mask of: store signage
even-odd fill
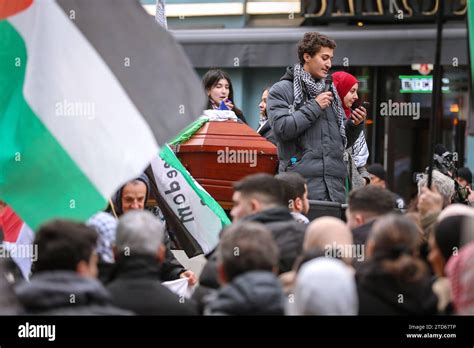
[[[439,1],[445,0],[425,0],[421,1],[415,0],[301,0],[301,7],[304,17],[309,18],[316,18],[333,21],[338,19],[355,20],[359,20],[398,21],[402,24],[405,20],[412,21],[418,21],[435,20],[436,15],[439,10]],[[467,11],[467,0],[452,0],[445,3],[444,18],[457,18],[462,19]]]
[[[426,76],[412,75],[414,76],[408,75],[400,75],[399,77],[401,85],[400,93],[431,93],[433,88],[433,79],[431,75]],[[449,86],[442,86],[442,92],[450,92]]]

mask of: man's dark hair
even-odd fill
[[[462,167],[457,170],[457,176],[462,178],[462,179],[466,180],[469,185],[472,185],[472,173],[468,167]]]
[[[372,213],[376,215],[383,215],[395,211],[395,195],[388,190],[377,186],[368,185],[351,192],[349,196],[348,204],[350,211],[355,211]]]
[[[306,188],[305,190],[306,181],[303,176],[298,173],[294,172],[284,172],[286,173],[281,173],[275,176],[281,183],[283,188],[284,196],[284,201],[287,206],[292,200],[293,202],[298,198],[303,199]]]
[[[240,181],[234,184],[234,190],[240,192],[243,196],[258,195],[264,204],[268,204],[287,205],[287,203],[284,203],[284,194],[283,189],[279,180],[273,176],[269,174],[261,173],[250,175],[244,178]]]
[[[228,281],[232,281],[235,277],[246,272],[253,271],[274,271],[278,264],[278,248],[270,231],[263,224],[252,222],[238,222],[223,230],[218,249],[218,255],[220,263],[222,264]]]
[[[54,220],[41,226],[35,238],[34,242],[38,249],[38,258],[34,263],[34,272],[61,270],[76,271],[77,266],[80,261],[89,261],[96,246],[98,236],[94,230],[81,223],[63,220]]]
[[[336,45],[335,41],[326,36],[321,34],[317,32],[308,32],[304,34],[304,36],[299,42],[297,47],[298,53],[298,57],[301,64],[304,65],[305,61],[304,60],[304,53],[308,53],[312,57],[319,52],[322,47],[327,47],[332,49],[336,49]]]
[[[460,215],[455,216],[450,216],[440,221],[434,230],[434,238],[438,247],[446,262],[448,261],[453,254],[453,251],[458,250],[462,245],[463,230],[467,232],[467,228],[468,224],[470,218],[466,216]]]

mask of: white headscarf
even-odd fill
[[[358,298],[355,280],[353,271],[340,260],[323,257],[319,257],[304,264],[297,275],[294,298],[296,315],[358,315]]]

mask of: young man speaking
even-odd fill
[[[346,165],[343,160],[343,151],[354,143],[363,128],[363,122],[356,126],[350,120],[346,121],[340,100],[331,81],[326,80],[332,61],[336,45],[334,41],[316,32],[310,32],[305,34],[303,38],[298,45],[298,53],[299,63],[293,67],[289,67],[283,77],[270,90],[267,102],[267,110],[269,121],[276,138],[280,163],[278,172],[299,172],[307,181],[309,199],[331,201],[345,203],[345,180],[347,173]],[[354,111],[355,117],[362,121],[366,116],[366,110],[361,108]]]

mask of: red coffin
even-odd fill
[[[186,142],[176,146],[176,155],[191,174],[224,209],[228,210],[232,208],[233,183],[248,175],[256,173],[264,173],[275,174],[277,169],[277,150],[275,146],[247,125],[233,121],[209,121]]]

